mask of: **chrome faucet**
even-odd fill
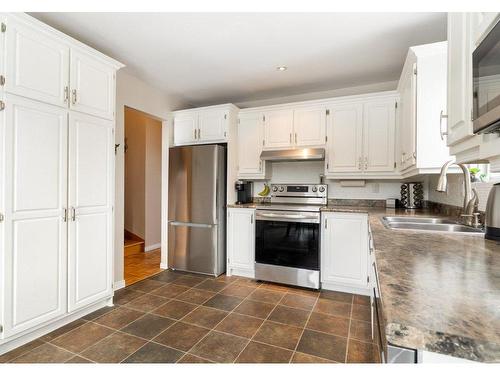
[[[469,169],[463,164],[452,161],[448,161],[442,166],[441,171],[436,189],[439,192],[447,192],[447,175],[448,169],[451,165],[455,164],[460,167],[463,173],[464,183],[464,197],[463,210],[461,216],[464,220],[466,225],[470,226],[479,227],[480,225],[479,221],[478,204],[479,203],[478,196],[476,189],[471,188],[471,181]]]

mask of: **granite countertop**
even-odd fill
[[[449,234],[408,230],[395,230],[386,228],[380,220],[383,215],[415,215],[440,216],[423,210],[367,209],[331,208],[336,211],[365,212],[369,214],[369,220],[373,235],[386,328],[387,339],[390,343],[400,346],[430,351],[476,361],[489,362],[500,362],[500,244],[493,241],[485,240],[483,236],[464,234]]]
[[[326,212],[344,212],[367,213],[373,235],[387,336],[390,343],[400,346],[443,354],[476,361],[489,362],[500,362],[500,243],[486,240],[481,235],[459,234],[388,229],[381,223],[381,218],[386,215],[404,216],[408,215],[441,216],[425,210],[409,210],[366,207],[329,205],[321,209]],[[255,208],[255,204],[229,206]]]

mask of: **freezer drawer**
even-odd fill
[[[220,270],[220,261],[224,254],[220,254],[218,239],[218,225],[188,223],[174,221],[169,222],[168,245],[169,268],[186,271],[212,275],[218,275],[224,271]]]

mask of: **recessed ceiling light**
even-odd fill
[[[276,70],[281,71],[285,71],[287,70],[287,66],[280,66],[276,68]]]

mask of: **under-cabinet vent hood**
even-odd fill
[[[260,156],[261,160],[270,161],[302,161],[325,160],[325,150],[322,148],[299,148],[297,149],[271,150],[267,151],[262,151]]]

